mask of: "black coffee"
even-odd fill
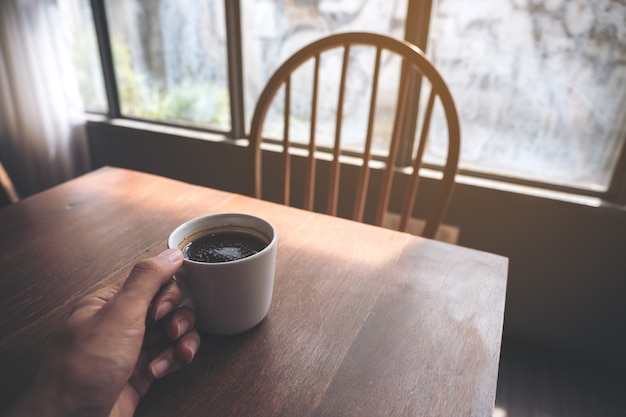
[[[246,233],[234,231],[227,231],[213,233],[194,240],[183,248],[183,256],[187,259],[200,262],[211,263],[217,263],[233,261],[248,257],[262,250],[268,244],[263,240],[256,236]]]

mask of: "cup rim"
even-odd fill
[[[203,229],[197,230],[185,237],[179,242],[172,244],[173,236],[182,229],[188,226],[192,223],[200,222],[207,218],[240,217],[262,222],[268,227],[272,235],[269,241],[263,249],[252,255],[242,258],[234,260],[222,262],[202,262],[184,258],[183,262],[200,265],[223,266],[249,261],[262,255],[269,251],[271,247],[275,246],[277,238],[277,233],[275,227],[267,220],[261,217],[249,213],[233,212],[219,212],[221,213],[216,213],[199,216],[188,220],[175,228],[168,237],[167,244],[167,248],[176,248],[180,249],[179,244],[187,238]],[[258,232],[265,234],[262,230]]]

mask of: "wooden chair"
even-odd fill
[[[19,196],[16,191],[12,182],[1,161],[0,162],[0,184],[8,198],[11,203],[15,203],[19,201]]]
[[[439,181],[421,236],[434,238],[441,223],[453,190],[460,151],[460,126],[454,101],[442,77],[420,49],[410,43],[379,34],[358,32],[335,34],[314,42],[295,53],[278,68],[267,83],[258,101],[253,115],[249,137],[253,172],[253,190],[256,198],[262,198],[262,173],[261,142],[268,136],[263,132],[269,109],[283,106],[282,139],[275,144],[282,146],[281,169],[284,177],[282,203],[290,206],[292,182],[291,160],[297,153],[305,156],[307,160],[302,208],[313,210],[317,165],[321,147],[316,141],[319,106],[328,106],[328,102],[319,103],[320,62],[329,51],[343,51],[338,93],[333,146],[325,149],[330,161],[326,214],[336,215],[340,191],[340,173],[343,168],[340,159],[346,160],[347,154],[342,148],[342,126],[345,109],[346,84],[350,82],[349,71],[351,50],[373,48],[372,70],[370,96],[361,97],[363,102],[369,100],[366,131],[357,165],[359,171],[352,220],[363,221],[370,176],[376,164],[384,165],[382,185],[377,198],[378,202],[374,223],[385,227],[392,186],[402,166],[409,172],[400,215],[396,221],[398,230],[405,231],[410,224],[418,187],[424,152],[436,99],[440,100],[447,125],[447,155],[442,177]],[[385,157],[380,157],[372,149],[382,57],[384,52],[385,57],[398,56],[402,59],[401,71],[394,72],[394,76],[402,78],[395,108],[395,122]],[[290,135],[290,119],[294,71],[304,67],[305,62],[310,62],[307,68],[312,68],[312,91],[307,99],[310,104],[307,145],[297,144]],[[417,87],[424,91],[429,83],[431,87],[420,113],[424,118],[414,126],[422,126],[421,132],[414,133],[413,146],[401,153],[402,127],[412,117],[416,121],[415,96],[410,94],[407,82],[411,69],[417,70],[418,78]],[[276,99],[279,89],[284,96],[284,103]],[[401,165],[401,158],[406,161]]]

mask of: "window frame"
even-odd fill
[[[109,110],[104,114],[110,119],[120,119],[135,120],[156,125],[171,126],[196,131],[218,134],[232,140],[247,139],[248,130],[245,125],[244,92],[240,0],[224,0],[227,47],[228,82],[230,103],[231,126],[229,132],[181,123],[167,122],[123,115],[121,110],[104,0],[90,0],[103,75],[104,85]],[[459,175],[547,190],[598,198],[602,200],[604,205],[626,206],[626,138],[624,139],[617,163],[613,171],[606,191],[596,191],[581,187],[569,186],[460,168]],[[406,21],[404,39],[416,45],[427,53],[428,37],[432,11],[435,0],[407,0],[407,16],[416,16]],[[437,165],[425,164],[425,168],[438,171],[442,168]],[[409,131],[416,120],[410,120],[402,128]],[[419,93],[419,89],[409,81],[403,79],[401,83],[407,83]],[[407,148],[412,145],[407,142],[403,146]],[[413,112],[415,119],[418,112]]]

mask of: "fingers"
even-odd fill
[[[182,303],[183,292],[177,283],[165,285],[183,264],[182,253],[177,249],[169,249],[156,256],[137,263],[120,289],[101,310],[101,316],[100,329],[108,328],[107,323],[112,325],[118,334],[121,328],[127,330],[125,334],[142,339],[144,352],[151,352],[147,355],[154,358],[149,363],[147,369],[152,377],[159,378],[178,369],[185,363],[191,362],[200,345],[200,338],[197,332],[192,330],[195,324],[195,314],[186,308],[174,309]],[[151,305],[149,319],[155,320],[146,328],[146,313]]]
[[[148,364],[148,369],[151,375],[155,378],[160,378],[179,369],[184,364],[192,361],[200,345],[200,338],[197,332],[194,331],[186,334],[179,338],[174,346],[170,346],[165,349],[155,358]]]
[[[144,339],[144,348],[151,349],[164,343],[175,341],[183,335],[193,330],[195,323],[195,315],[193,311],[187,308],[180,308],[158,322],[150,322]]]
[[[184,295],[182,288],[178,284],[177,282],[171,281],[170,285],[164,285],[152,301],[151,310],[151,315],[154,321],[157,321],[161,319],[171,312],[176,306],[180,305],[183,299]]]
[[[200,338],[199,334],[195,331],[183,335],[177,342],[175,346],[176,355],[185,363],[191,363],[197,352],[200,346]]]
[[[110,314],[115,319],[136,321],[140,320],[144,317],[152,299],[163,285],[172,277],[181,266],[183,261],[182,254],[178,249],[168,249],[157,256],[140,261],[135,265],[124,284],[113,299],[103,309],[103,313]]]
[[[195,325],[195,314],[189,308],[180,308],[178,310],[165,320],[164,324],[165,332],[169,339],[173,341],[176,340],[193,329]]]
[[[183,365],[192,361],[200,345],[200,338],[197,332],[193,331],[195,323],[195,315],[192,310],[185,308],[180,308],[164,318],[151,329],[146,336],[146,340],[147,344],[145,348],[152,352],[153,358],[148,366],[148,371],[151,376],[155,378],[159,378],[177,370]]]

